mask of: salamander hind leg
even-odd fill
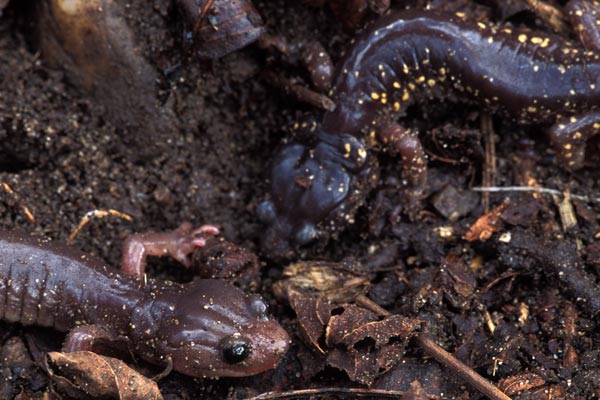
[[[558,160],[562,167],[571,171],[579,169],[583,167],[586,159],[586,147],[590,138],[594,136],[600,132],[600,112],[593,112],[577,117],[573,116],[569,120],[555,124],[550,130],[550,138]]]

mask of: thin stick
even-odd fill
[[[481,130],[485,136],[485,157],[482,181],[484,187],[495,186],[497,172],[496,163],[497,165],[495,142],[495,134],[493,128],[492,120],[490,114],[484,113],[481,118]],[[488,192],[484,192],[482,196],[482,203],[485,214],[490,210],[490,196]]]
[[[355,397],[366,397],[370,398],[376,396],[391,397],[389,398],[399,399],[404,396],[405,392],[401,391],[394,391],[378,389],[348,388],[343,388],[327,387],[325,388],[307,389],[284,392],[269,392],[245,399],[246,400],[262,400],[283,399],[287,399],[299,397],[308,397],[316,395],[331,394],[340,394],[351,395]]]
[[[474,187],[470,189],[474,191],[485,192],[533,192],[552,195],[557,195],[561,196],[564,195],[564,192],[555,189],[543,188],[531,186],[511,186],[499,187],[494,186],[490,187]],[[600,202],[600,198],[591,198],[588,196],[570,194],[570,198],[586,202]]]
[[[471,368],[440,347],[423,333],[415,337],[416,341],[427,354],[432,357],[441,364],[448,368],[483,394],[493,400],[511,400],[511,398],[505,394],[495,386]]]
[[[118,211],[113,209],[103,210],[105,209],[98,209],[86,213],[78,225],[75,229],[69,236],[67,240],[67,244],[71,245],[73,241],[82,228],[86,225],[92,220],[98,218],[103,218],[109,216],[114,216],[132,222],[133,218],[127,214]]]

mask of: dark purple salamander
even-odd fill
[[[416,134],[400,127],[396,122],[410,104],[439,100],[463,101],[482,105],[492,113],[499,113],[521,124],[541,124],[549,127],[551,141],[561,165],[570,170],[581,168],[584,162],[586,142],[600,127],[600,62],[598,54],[555,35],[464,20],[464,15],[418,10],[391,11],[378,20],[359,37],[337,69],[332,94],[337,109],[325,113],[322,123],[313,127],[316,144],[311,146],[298,143],[286,144],[273,159],[271,174],[271,198],[258,207],[258,217],[269,226],[262,238],[267,253],[279,256],[289,254],[293,244],[302,245],[312,241],[324,231],[336,231],[341,221],[352,222],[355,209],[363,203],[369,189],[377,180],[378,171],[375,158],[367,150],[378,141],[401,154],[407,186],[418,192],[424,185],[426,177],[426,157]],[[573,11],[571,17],[586,13]]]
[[[142,280],[118,272],[101,261],[61,245],[0,230],[0,319],[10,322],[48,327],[61,331],[70,331],[64,347],[66,351],[87,350],[92,348],[94,340],[100,339],[126,345],[129,352],[153,364],[172,367],[176,371],[196,377],[247,376],[259,373],[276,366],[288,347],[289,337],[279,324],[267,316],[267,304],[257,295],[245,295],[241,290],[222,280],[198,279],[185,284],[149,279]],[[182,229],[161,235],[181,238]],[[153,234],[150,239],[160,238],[160,234]]]

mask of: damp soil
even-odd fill
[[[345,372],[324,364],[309,343],[293,309],[274,297],[272,288],[287,264],[303,259],[341,263],[351,261],[369,267],[370,298],[389,311],[428,322],[429,333],[440,344],[492,382],[515,377],[535,382],[512,394],[512,398],[590,398],[600,395],[600,329],[596,305],[600,275],[598,202],[574,199],[567,202],[578,224],[565,230],[560,211],[565,212],[562,196],[510,192],[485,195],[468,189],[482,185],[490,136],[495,145],[493,186],[539,186],[595,199],[599,192],[600,176],[594,165],[572,174],[560,170],[544,134],[539,128],[518,126],[492,116],[493,137],[482,133],[481,120],[489,117],[479,108],[445,103],[412,109],[402,123],[419,130],[430,157],[429,178],[419,213],[410,215],[402,209],[401,168],[398,158],[384,152],[378,155],[382,169],[380,182],[357,213],[356,222],[329,241],[303,249],[294,260],[274,260],[259,250],[261,227],[254,214],[258,204],[266,198],[269,159],[283,141],[291,139],[291,125],[308,112],[318,116],[320,112],[286,94],[263,77],[266,69],[297,78],[306,78],[301,67],[288,63],[275,53],[250,45],[213,62],[199,59],[188,51],[178,13],[161,1],[132,0],[127,6],[127,22],[138,36],[142,52],[160,78],[155,89],[156,100],[174,109],[178,127],[168,137],[157,140],[150,135],[114,125],[101,102],[72,84],[61,69],[47,64],[37,46],[37,27],[30,2],[13,1],[0,15],[0,180],[6,185],[0,192],[0,226],[65,241],[88,211],[113,209],[134,217],[132,222],[113,216],[91,220],[78,234],[72,245],[118,266],[122,240],[131,233],[175,228],[182,222],[218,224],[225,239],[258,254],[263,265],[260,292],[272,303],[272,310],[294,339],[291,350],[277,370],[244,379],[196,380],[174,373],[158,382],[164,398],[245,398],[265,392],[318,388],[368,388],[350,380]],[[41,351],[59,350],[65,335],[39,328],[0,323],[0,338],[6,357],[0,363],[4,380],[0,382],[1,398],[55,398],[55,388],[36,361]],[[327,8],[311,8],[295,1],[255,1],[269,33],[291,41],[309,38],[321,42],[336,62],[352,36]],[[481,394],[423,354],[417,345],[409,346],[400,366],[375,379],[373,387],[435,398],[483,398]],[[464,235],[482,216],[508,199],[511,205],[497,215],[489,240],[466,240]],[[181,279],[178,267],[167,261],[153,261],[149,272],[160,278]],[[475,2],[461,1],[464,8],[479,18],[500,18],[496,9],[487,9]],[[504,241],[508,231],[520,240],[512,246]],[[312,398],[346,398],[350,395],[322,394]],[[565,263],[574,267],[565,271],[575,278],[564,279]],[[160,372],[143,365],[148,375]],[[423,6],[417,1],[397,3]],[[523,20],[536,20],[530,15],[520,16]],[[425,392],[414,389],[417,381]]]

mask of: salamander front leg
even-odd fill
[[[204,225],[194,230],[190,222],[184,222],[177,229],[167,232],[151,232],[147,233],[130,235],[124,242],[122,256],[121,268],[124,273],[134,276],[142,276],[145,269],[147,256],[169,256],[178,261],[188,269],[191,263],[188,256],[197,248],[206,245],[206,236],[214,236],[219,234],[218,228],[212,225]]]
[[[416,192],[420,193],[423,189],[426,183],[427,175],[427,169],[426,156],[417,134],[396,124],[389,124],[378,131],[378,139],[392,151],[400,154],[402,159],[404,177],[408,179],[409,183],[413,186]]]
[[[562,167],[568,170],[577,170],[584,166],[586,151],[586,146],[589,139],[600,132],[600,112],[593,112],[577,117],[571,117],[568,121],[556,123],[550,130],[550,138],[558,160]]]
[[[72,329],[66,338],[62,348],[63,352],[90,351],[100,354],[111,355],[115,353],[127,356],[129,351],[129,342],[127,338],[123,337],[116,337],[105,329],[95,325],[81,325]]]

